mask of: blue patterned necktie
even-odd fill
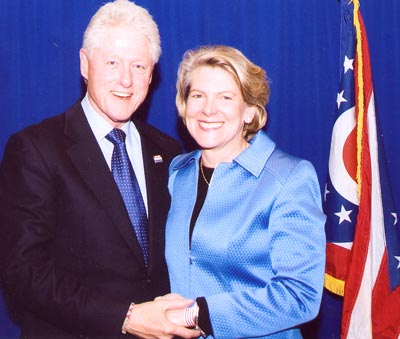
[[[114,144],[114,148],[111,161],[111,170],[115,180],[123,199],[136,235],[142,250],[146,266],[148,262],[148,232],[147,217],[145,208],[138,182],[128,156],[125,143],[126,134],[120,129],[114,129],[105,137]]]

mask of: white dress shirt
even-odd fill
[[[136,127],[131,120],[120,127],[126,134],[126,146],[128,155],[137,178],[147,213],[148,213],[147,198],[147,194],[143,161],[140,135]],[[88,99],[88,95],[87,94],[81,102],[82,107],[91,129],[95,136],[100,148],[111,171],[111,159],[114,145],[110,141],[106,139],[106,136],[114,127],[110,124],[97,113],[91,105]]]

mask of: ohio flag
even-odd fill
[[[380,131],[376,115],[367,36],[357,1],[341,0],[341,59],[342,63],[340,87],[337,96],[337,105],[336,120],[333,128],[329,164],[329,175],[327,180],[324,198],[324,210],[327,216],[326,230],[327,238],[327,258],[325,280],[325,287],[333,293],[343,296],[341,338],[360,339],[400,338],[400,223],[393,203]]]

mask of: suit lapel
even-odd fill
[[[165,157],[159,144],[155,143],[152,135],[149,129],[146,129],[142,122],[134,120],[134,122],[140,134],[141,138],[144,167],[146,182],[149,216],[149,267],[150,271],[154,267],[159,267],[159,263],[164,257],[165,218],[168,210],[169,202],[169,196],[167,187],[168,173],[168,167],[169,161]],[[163,145],[164,149],[167,145]]]
[[[70,110],[66,114],[65,135],[72,141],[67,149],[67,153],[75,167],[84,181],[107,212],[115,226],[135,255],[142,258],[141,250],[132,227],[122,199],[117,187],[99,146],[90,128],[79,102]]]

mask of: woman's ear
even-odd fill
[[[244,116],[244,121],[246,124],[250,124],[253,120],[256,113],[256,108],[254,107],[247,107]]]

